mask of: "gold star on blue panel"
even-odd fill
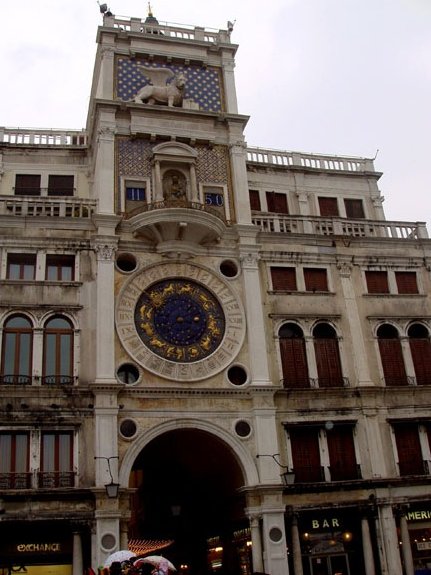
[[[221,103],[219,74],[217,69],[209,67],[205,68],[194,65],[187,66],[172,64],[157,63],[130,58],[120,57],[117,62],[117,97],[124,101],[128,101],[132,100],[141,88],[149,83],[137,66],[142,66],[156,68],[166,68],[170,70],[175,74],[182,73],[186,76],[186,82],[184,94],[184,99],[189,99],[198,104],[200,109],[211,112],[221,112]]]

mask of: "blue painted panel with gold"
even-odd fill
[[[155,63],[144,59],[136,59],[119,57],[117,61],[117,97],[124,101],[128,101],[132,100],[141,88],[149,83],[138,67],[143,66],[149,68],[163,68],[168,69],[176,74],[183,73],[186,77],[186,82],[184,94],[184,98],[189,99],[198,104],[201,110],[212,112],[222,112],[222,107],[221,90],[219,70],[215,68],[192,65],[165,64],[160,62]]]

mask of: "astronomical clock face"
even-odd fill
[[[168,279],[149,286],[138,299],[135,309],[135,327],[142,341],[152,352],[161,357],[176,362],[193,362],[207,357],[215,351],[222,341],[225,331],[225,317],[222,307],[214,295],[200,284],[182,279]]]
[[[241,303],[229,283],[202,267],[185,263],[173,264],[169,263],[152,266],[136,274],[126,281],[117,299],[116,316],[116,328],[122,344],[134,360],[147,370],[163,377],[177,381],[191,381],[203,379],[219,372],[230,364],[241,348],[245,333],[245,319]]]

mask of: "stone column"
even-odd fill
[[[357,384],[369,386],[373,384],[368,367],[368,359],[366,353],[363,334],[359,312],[358,311],[356,298],[351,276],[352,268],[352,264],[347,261],[338,261],[337,266],[339,271],[343,293],[350,334],[351,346],[351,351]],[[344,354],[340,354],[342,358]]]
[[[411,351],[409,339],[408,337],[401,337],[400,340],[405,368],[407,377],[410,378],[409,381],[414,382],[415,380],[415,371]]]
[[[291,517],[291,530],[292,550],[294,571],[294,575],[303,575],[303,571],[302,556],[298,525],[297,515],[294,512]]]
[[[314,340],[312,336],[304,336],[305,343],[307,360],[308,364],[308,371],[310,382],[311,387],[318,387],[318,375],[316,359],[314,344]]]
[[[251,377],[254,384],[269,385],[270,381],[268,361],[264,319],[262,307],[260,304],[262,301],[262,295],[258,265],[258,246],[254,245],[240,246],[240,255],[244,279],[243,280],[243,287],[245,295],[245,302],[250,363]]]
[[[267,501],[264,503],[262,512],[263,522],[263,534],[265,554],[264,560],[264,572],[273,575],[285,575],[289,573],[287,554],[287,549],[285,529],[285,518],[284,507],[281,501],[281,491],[278,496],[275,493],[273,497],[266,497]]]
[[[101,62],[99,76],[99,80],[97,85],[96,98],[108,100],[112,100],[114,95],[114,51],[113,47],[107,46],[101,47]]]
[[[389,575],[403,575],[401,560],[400,556],[397,531],[394,514],[391,505],[382,505],[379,509],[379,519],[386,563],[385,568],[382,567],[382,573]]]
[[[73,532],[73,558],[72,571],[72,575],[83,575],[83,566],[82,547],[82,543],[81,536],[80,532]]]
[[[115,133],[116,129],[115,122],[115,116],[112,110],[105,110],[101,109],[99,115],[99,126],[97,134],[97,140],[95,148],[94,189],[95,196],[98,201],[98,212],[101,214],[115,214],[114,189],[114,185],[115,179],[114,175],[115,157]]]
[[[365,575],[375,575],[375,569],[373,551],[371,539],[369,526],[368,517],[364,516],[361,520],[362,544],[365,569]]]
[[[400,516],[400,527],[402,546],[402,551],[404,563],[405,575],[414,575],[414,566],[411,546],[410,541],[409,532],[406,518],[403,512]]]
[[[238,114],[237,98],[236,93],[234,72],[235,64],[234,60],[230,57],[230,52],[226,52],[223,55],[223,63],[222,67],[225,92],[226,112],[230,114]]]
[[[191,195],[191,201],[193,202],[197,202],[199,201],[197,185],[196,170],[195,165],[191,163],[190,168],[190,173]]]
[[[163,189],[161,175],[160,163],[157,159],[154,164],[155,176],[155,197],[152,199],[156,202],[162,201],[163,199]]]
[[[246,146],[245,142],[239,139],[236,143],[230,145],[230,158],[232,171],[233,193],[233,197],[235,205],[235,214],[238,224],[251,224],[251,212],[248,185],[248,178],[246,166]]]
[[[252,546],[252,564],[253,572],[263,572],[262,542],[261,535],[259,520],[259,516],[253,515],[249,517],[250,525],[251,536]]]

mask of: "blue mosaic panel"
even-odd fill
[[[201,110],[212,112],[221,112],[222,110],[219,71],[215,68],[204,68],[199,66],[156,63],[143,60],[119,57],[117,61],[117,97],[124,101],[128,101],[132,100],[140,89],[149,83],[143,74],[139,69],[139,65],[154,68],[165,68],[173,71],[175,74],[182,73],[186,76],[186,84],[184,94],[184,99],[189,99],[198,104]]]

